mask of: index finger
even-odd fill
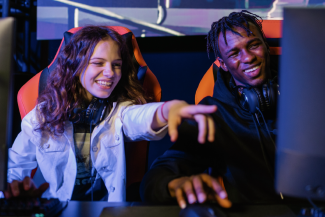
[[[220,206],[225,207],[223,208],[228,208],[232,206],[232,204],[227,198],[227,194],[225,190],[222,187],[217,180],[213,178],[208,175],[202,175],[201,177],[210,188],[214,189],[214,190],[216,193],[215,197]]]
[[[213,142],[215,138],[215,124],[211,116],[207,116],[208,126],[208,140],[209,142]]]
[[[200,176],[194,176],[193,179],[193,186],[197,196],[199,203],[203,203],[207,198],[207,196],[203,186],[202,180]]]
[[[198,131],[199,129],[198,135],[198,139],[199,143],[203,144],[204,142],[205,144],[205,140],[207,132],[207,121],[206,123],[207,117],[206,119],[205,115],[199,114],[195,115],[194,114],[194,119],[197,121],[198,125]]]
[[[46,182],[44,183],[43,184],[39,186],[39,188],[34,191],[33,194],[34,197],[41,197],[44,192],[49,188],[49,183]]]
[[[225,198],[227,197],[227,194],[220,184],[217,180],[208,175],[202,174],[201,179],[202,177],[202,179],[208,186],[209,187],[213,189],[220,197],[224,199]]]
[[[182,108],[182,109],[181,113],[186,114],[189,116],[197,114],[209,114],[217,111],[217,106],[215,105],[192,105]]]
[[[31,184],[33,184],[30,178],[31,177],[26,176],[23,180],[23,187],[25,191],[31,190],[30,189],[34,186]]]
[[[178,134],[178,129],[177,129],[181,122],[181,118],[177,117],[170,117],[168,120],[168,132],[172,142],[175,142],[177,140]]]

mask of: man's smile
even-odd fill
[[[259,75],[260,73],[261,63],[260,63],[256,65],[245,69],[244,71],[243,69],[244,74],[245,74],[250,77],[255,77]]]

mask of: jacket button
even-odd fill
[[[98,148],[97,146],[93,146],[92,149],[93,152],[95,152],[99,149]]]
[[[119,141],[119,135],[116,134],[115,137],[116,140]]]
[[[50,148],[50,144],[45,144],[44,147],[45,148],[47,149]]]

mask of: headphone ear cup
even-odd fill
[[[94,98],[90,103],[86,110],[85,121],[85,123],[90,124],[91,120],[92,120],[93,114],[94,110],[93,112],[94,104],[96,103],[96,99]]]
[[[260,101],[258,97],[258,95],[254,89],[255,88],[243,88],[242,93],[239,99],[239,103],[240,107],[249,112],[252,114],[256,113],[257,111],[256,107],[260,107]]]
[[[269,97],[270,95],[269,91],[270,91],[268,87],[268,84],[263,84],[262,89],[263,91],[263,95],[264,97],[267,110],[270,110],[271,108],[271,102]]]
[[[83,109],[79,108],[74,108],[69,114],[69,121],[70,121],[74,123],[83,123],[84,121]]]
[[[265,84],[262,85],[262,88],[252,87],[235,86],[234,88],[238,94],[239,87],[244,88],[242,89],[242,93],[240,96],[236,94],[237,101],[240,107],[245,110],[253,114],[257,112],[258,112],[258,108],[263,112],[270,111],[276,108],[277,98],[279,94],[279,90],[277,83],[273,80],[277,78],[275,77],[274,79],[269,81]]]
[[[101,122],[108,107],[110,110],[111,106],[108,103],[108,101],[103,99],[99,99],[94,97],[87,108],[88,109],[84,109],[84,105],[83,104],[81,108],[76,108],[72,111],[70,112],[69,116],[69,120],[74,123],[79,124],[84,124],[95,125]]]
[[[85,122],[90,125],[96,125],[101,122],[104,115],[107,109],[108,105],[108,101],[104,99],[99,99],[94,97],[87,109],[86,114],[86,120]]]
[[[265,110],[266,105],[264,97],[260,89],[256,88],[253,88],[253,89],[255,92],[259,103],[259,107],[262,112],[266,111]]]
[[[278,86],[275,82],[271,81],[267,84],[267,89],[266,93],[267,93],[270,106],[270,109],[275,109],[276,107],[278,92]]]

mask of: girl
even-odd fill
[[[126,177],[124,145],[124,140],[132,141],[139,140],[159,140],[166,134],[168,120],[171,139],[175,141],[177,137],[177,127],[183,117],[196,119],[201,129],[199,139],[203,143],[208,129],[209,133],[208,140],[213,141],[214,129],[212,119],[201,114],[214,112],[217,107],[197,106],[189,106],[186,102],[175,100],[163,103],[147,103],[141,86],[138,82],[136,74],[132,67],[131,59],[123,37],[113,30],[106,27],[88,26],[75,33],[59,55],[57,67],[47,80],[47,86],[38,99],[38,104],[22,121],[22,131],[17,137],[12,147],[9,151],[8,176],[9,189],[4,193],[7,198],[14,196],[42,196],[48,198],[58,198],[62,201],[67,200],[93,200],[124,201]],[[31,170],[38,167],[46,182],[37,188],[30,178]]]

